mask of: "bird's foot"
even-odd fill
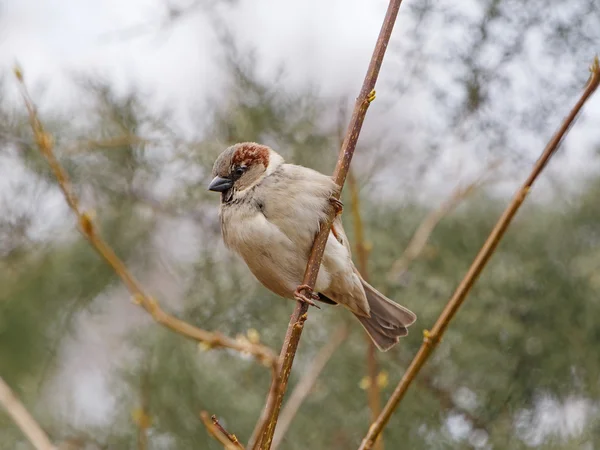
[[[331,228],[331,231],[333,235],[338,242],[343,245],[343,240],[341,235],[336,229],[336,227],[334,223]]]
[[[315,293],[310,286],[304,284],[297,287],[294,293],[294,298],[298,301],[305,303],[316,308],[321,309],[319,305],[314,302],[314,300],[319,300],[319,296]]]
[[[333,207],[335,211],[336,216],[340,215],[343,211],[343,203],[338,199],[332,196],[332,197],[328,198]]]

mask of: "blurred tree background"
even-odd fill
[[[594,0],[556,1],[482,0],[459,6],[426,0],[403,5],[378,92],[388,92],[367,121],[354,166],[360,189],[362,217],[370,250],[369,262],[371,283],[419,315],[409,336],[389,353],[377,355],[384,402],[422,341],[421,332],[434,322],[501,212],[515,182],[526,171],[587,78],[586,68],[600,39],[600,9]],[[269,371],[250,358],[225,350],[209,350],[160,327],[134,305],[116,277],[79,234],[50,171],[35,146],[23,106],[9,96],[12,79],[5,73],[0,111],[0,373],[51,436],[64,449],[140,449],[140,434],[147,435],[146,449],[222,449],[207,433],[198,416],[202,409],[218,415],[226,427],[246,442],[260,413],[270,382]],[[248,334],[279,351],[293,304],[275,297],[255,281],[242,263],[223,248],[217,217],[218,196],[205,190],[214,158],[227,146],[238,141],[258,141],[275,147],[287,160],[331,173],[336,159],[340,133],[355,91],[340,100],[322,93],[316,83],[288,86],[284,71],[266,76],[260,70],[261,55],[250,50],[222,18],[241,6],[236,2],[217,5],[201,2],[167,8],[163,27],[173,27],[201,12],[213,18],[226,94],[206,110],[193,112],[194,132],[183,131],[174,111],[148,108],[148,93],[133,89],[124,92],[98,76],[79,75],[72,80],[79,103],[66,109],[42,108],[41,118],[54,135],[58,156],[69,172],[86,208],[95,212],[104,237],[167,310],[199,327],[232,336]],[[384,433],[386,449],[592,449],[600,447],[600,175],[595,154],[600,144],[596,123],[593,145],[577,153],[588,171],[550,172],[533,192],[470,297]],[[351,320],[350,335],[331,358],[281,443],[280,449],[355,449],[367,430],[370,415],[365,391],[366,347],[362,329]],[[388,275],[420,223],[457,180],[455,159],[473,159],[465,171],[472,174],[499,157],[503,166],[436,227],[422,253],[399,279]],[[348,314],[328,306],[310,313],[292,375],[291,389]],[[0,412],[0,450],[31,448],[7,416]],[[352,241],[355,231],[346,191],[344,224]]]

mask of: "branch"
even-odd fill
[[[150,426],[152,421],[149,408],[150,398],[150,389],[149,368],[146,368],[141,377],[140,384],[140,407],[134,411],[133,418],[137,428],[137,450],[147,450],[148,446],[148,439],[147,430]]]
[[[353,112],[332,178],[340,188],[336,195],[338,199],[344,184],[368,107],[375,97],[374,89],[385,53],[402,0],[391,0],[389,4],[377,42],[359,95],[356,100]],[[261,420],[266,419],[265,425],[257,428],[265,430],[256,441],[252,448],[270,449],[281,406],[286,389],[293,362],[305,322],[307,318],[308,304],[298,301],[291,317],[280,355],[281,367],[279,376],[273,381],[271,390]],[[325,247],[334,217],[333,213],[322,223],[312,246],[302,284],[314,288]],[[275,398],[271,399],[271,391]]]
[[[487,176],[498,164],[498,162],[494,162],[487,167],[483,174],[474,181],[465,186],[460,185],[456,186],[449,197],[437,208],[431,211],[420,224],[415,232],[401,257],[393,263],[391,268],[387,275],[388,281],[393,283],[398,282],[413,261],[419,257],[426,245],[428,240],[436,226],[442,219],[453,211],[463,201],[485,182]]]
[[[498,165],[494,162],[474,181],[466,186],[457,186],[448,199],[428,215],[417,229],[402,257],[395,264],[403,263],[402,268],[398,274],[399,277],[419,255],[425,246],[434,228],[444,216],[448,214],[485,182],[488,174]],[[355,245],[359,270],[366,279],[368,258],[370,249],[365,243],[363,226],[360,208],[360,200],[357,183],[354,175],[351,171],[348,176],[351,198],[352,211],[355,233]],[[419,384],[437,398],[443,408],[458,411],[472,423],[474,427],[484,430],[489,433],[485,424],[478,417],[456,404],[451,393],[437,386],[430,377],[423,374],[418,380]],[[375,346],[371,344],[367,351],[368,383],[368,397],[373,423],[377,418],[381,410],[379,386],[377,379],[379,371],[377,366]],[[374,447],[377,450],[382,450],[383,446],[382,436],[380,435]],[[393,267],[388,277],[395,271]],[[372,340],[367,337],[368,342],[372,344]]]
[[[368,259],[371,247],[365,240],[363,224],[360,205],[360,198],[358,184],[355,174],[350,170],[348,174],[348,182],[350,191],[352,219],[353,217],[355,252],[357,259],[358,270],[365,280],[369,281],[368,272]],[[377,348],[372,340],[365,332],[365,339],[367,343],[367,348],[366,357],[368,382],[367,393],[368,403],[371,414],[371,421],[375,421],[381,410],[381,405],[380,386],[377,380],[379,372],[377,360]],[[340,145],[343,143],[343,125],[345,113],[345,108],[343,103],[341,103],[338,121],[338,134]],[[384,446],[382,438],[378,438],[376,445],[376,450],[383,450]]]
[[[56,450],[46,434],[40,426],[23,405],[0,376],[0,404],[4,407],[8,414],[35,448],[38,450]]]
[[[201,411],[200,416],[202,421],[209,433],[211,435],[224,446],[226,450],[244,450],[244,448],[235,435],[228,433],[219,422],[216,416],[214,414],[209,418],[207,411]]]
[[[530,191],[533,184],[556,151],[563,138],[568,131],[584,104],[597,88],[600,83],[600,64],[597,56],[591,68],[591,75],[583,93],[559,129],[549,142],[534,166],[531,172],[500,218],[479,252],[465,276],[439,317],[431,331],[424,330],[424,340],[420,348],[379,417],[370,427],[366,436],[360,445],[359,450],[370,450],[412,382],[440,340],[452,319],[465,299],[498,245],[515,215]]]
[[[348,326],[344,324],[339,327],[328,340],[327,344],[322,347],[301,379],[297,384],[292,392],[281,413],[278,427],[275,433],[271,449],[274,450],[278,448],[282,441],[293,419],[296,415],[300,407],[314,387],[319,376],[324,368],[335,352],[346,339],[349,333]]]
[[[350,189],[351,199],[351,209],[353,218],[355,237],[355,244],[359,271],[364,279],[368,281],[368,257],[370,249],[365,242],[363,225],[360,207],[360,198],[356,179],[353,173],[349,171],[348,181]],[[379,371],[376,354],[376,348],[374,343],[365,332],[365,336],[367,343],[367,371],[369,380],[370,380],[367,391],[369,408],[371,413],[371,421],[375,421],[381,410],[381,400],[379,383],[377,381]],[[383,450],[384,446],[382,438],[378,438],[376,445],[376,450]]]
[[[261,363],[272,368],[275,377],[277,369],[277,358],[272,350],[260,344],[253,343],[246,339],[233,339],[216,332],[207,331],[196,327],[165,312],[155,299],[145,293],[141,285],[129,271],[124,263],[115,253],[99,234],[90,214],[81,210],[79,200],[73,191],[72,185],[68,175],[54,154],[52,138],[44,129],[38,117],[37,112],[24,83],[22,74],[19,69],[15,69],[15,74],[18,80],[24,102],[29,114],[30,123],[37,146],[53,171],[59,186],[69,206],[77,218],[79,230],[97,252],[118,275],[133,296],[133,301],[147,311],[157,323],[190,339],[204,343],[209,348],[227,348],[252,355]]]

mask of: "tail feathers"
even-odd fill
[[[406,336],[408,333],[407,327],[415,322],[416,316],[413,312],[389,299],[372,287],[366,281],[362,280],[363,286],[366,294],[370,309],[370,317],[366,317],[355,315],[380,351],[387,351],[397,343],[400,337]]]
[[[371,315],[375,314],[377,316],[393,324],[400,324],[405,327],[412,325],[416,321],[417,317],[413,312],[389,299],[382,294],[365,281],[361,280],[366,294],[370,309]]]

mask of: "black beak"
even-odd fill
[[[220,192],[224,192],[230,189],[233,185],[233,181],[230,179],[217,176],[210,182],[208,186],[208,190],[213,191]]]

